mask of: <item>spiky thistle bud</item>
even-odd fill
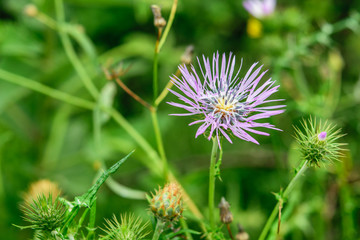
[[[154,17],[154,26],[160,29],[164,28],[166,24],[166,20],[162,17],[161,12],[161,8],[159,6],[155,5],[151,5],[151,7]]]
[[[43,230],[41,231],[51,232],[60,227],[61,227],[64,221],[67,208],[58,198],[53,199],[52,195],[46,196],[44,194],[37,196],[37,199],[30,202],[28,201],[21,205],[20,208],[24,214],[24,219],[31,224],[30,228],[37,230]]]
[[[157,218],[163,221],[177,221],[181,217],[183,210],[183,204],[180,187],[175,183],[167,183],[164,188],[159,188],[159,190],[152,194],[152,198],[149,200],[150,204],[150,208],[151,210]]]
[[[302,131],[297,127],[295,127],[296,135],[296,139],[300,146],[300,149],[304,159],[308,161],[310,165],[320,167],[320,163],[325,163],[332,162],[339,159],[342,155],[341,151],[343,150],[342,146],[346,144],[335,142],[345,134],[341,134],[340,129],[336,129],[336,126],[327,122],[328,121],[322,122],[318,120],[310,118],[308,121],[303,120],[301,124],[303,129]]]
[[[233,221],[233,217],[231,212],[230,209],[230,205],[223,196],[218,206],[218,207],[220,210],[220,219],[222,223],[228,224],[232,222]]]
[[[105,236],[101,236],[100,240],[106,239],[117,240],[123,240],[127,239],[136,240],[144,239],[144,237],[150,233],[145,231],[150,222],[142,222],[141,218],[137,217],[133,214],[125,214],[120,216],[120,223],[114,214],[112,221],[107,219],[106,220],[106,229],[102,229],[106,234]]]

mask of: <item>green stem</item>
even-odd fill
[[[209,213],[209,218],[211,229],[212,230],[216,229],[215,228],[214,206],[215,184],[215,180],[216,176],[215,177],[216,167],[216,161],[218,150],[218,145],[217,138],[213,137],[213,143],[211,157],[210,161],[209,178],[209,193],[208,197]]]
[[[155,102],[158,96],[158,51],[157,49],[158,43],[157,41],[154,55],[153,70],[153,92],[154,102]]]
[[[173,85],[172,81],[169,81],[168,83],[160,94],[157,98],[154,103],[154,107],[156,108],[164,99],[167,95],[169,91],[168,89],[170,89]]]
[[[91,207],[90,211],[90,215],[88,227],[88,234],[86,239],[94,239],[95,232],[95,228],[96,212],[96,199]]]
[[[83,213],[79,220],[77,229],[78,231],[81,227],[83,223],[84,222],[87,215],[90,209],[88,208],[86,208]]]
[[[152,240],[158,240],[160,236],[162,231],[165,224],[165,223],[158,219],[157,221],[156,228],[155,228]]]
[[[65,235],[66,235],[69,227],[76,216],[78,214],[79,210],[79,206],[75,206],[69,214],[68,218],[65,221],[65,225],[62,231],[62,234]]]
[[[291,191],[294,187],[296,183],[303,174],[307,168],[308,166],[308,160],[304,161],[300,169],[296,174],[295,176],[290,182],[283,193],[282,197],[285,199],[289,197],[288,196]],[[266,237],[275,219],[278,214],[279,207],[280,205],[280,201],[278,201],[272,212],[265,225],[262,231],[258,240],[265,240]]]
[[[36,19],[49,27],[53,29],[57,29],[58,25],[57,27],[57,22],[53,19],[47,15],[41,12],[36,16],[35,17]]]
[[[65,17],[63,5],[63,1],[61,0],[56,0],[55,3],[56,13],[58,22],[60,22],[59,32],[60,38],[64,48],[65,52],[73,66],[89,92],[93,97],[95,100],[99,96],[99,92],[91,80],[87,73],[87,72],[76,54],[71,42],[70,37],[69,37],[67,32],[63,27],[65,24]]]
[[[4,80],[21,86],[41,93],[76,106],[91,110],[94,108],[95,104],[92,102],[76,97],[73,96],[66,93],[49,87],[33,80],[28,79],[24,77],[8,72],[4,70],[0,69],[0,78]]]
[[[172,25],[175,15],[177,7],[178,1],[179,0],[174,0],[173,3],[170,15],[168,21],[168,22],[166,26],[163,34],[160,40],[158,48],[158,51],[160,51],[162,47],[165,42]]]
[[[168,178],[168,165],[166,156],[162,139],[158,120],[156,111],[151,111],[152,120],[157,144],[158,150],[159,153],[162,161],[163,172],[164,174],[164,179],[167,180]]]

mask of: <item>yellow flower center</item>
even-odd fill
[[[230,112],[234,112],[235,106],[234,104],[227,102],[226,102],[224,98],[220,98],[219,100],[218,98],[218,102],[215,106],[215,113],[217,113],[219,112],[223,114],[224,116],[224,114],[228,114]]]

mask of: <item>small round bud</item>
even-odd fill
[[[153,212],[155,216],[163,221],[177,221],[181,217],[183,210],[183,203],[181,193],[179,186],[175,183],[169,183],[163,188],[159,188],[159,190],[155,193],[150,201],[150,208],[152,212]]]
[[[154,17],[154,26],[161,29],[166,26],[166,20],[162,17],[161,12],[161,8],[159,6],[155,5],[151,5],[151,7]]]
[[[24,13],[28,16],[31,17],[35,17],[38,13],[38,11],[37,7],[33,4],[27,4],[24,9]]]
[[[222,197],[220,203],[219,203],[218,207],[220,210],[220,219],[222,223],[228,224],[232,222],[233,221],[233,217],[231,212],[230,211],[230,206],[229,204],[224,197]]]

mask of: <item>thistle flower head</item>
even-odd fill
[[[300,146],[301,151],[304,159],[308,161],[310,165],[320,167],[320,163],[324,163],[333,162],[334,160],[338,160],[341,156],[342,146],[346,144],[342,143],[336,143],[337,140],[344,135],[340,133],[340,129],[336,129],[336,126],[327,122],[328,121],[323,122],[316,119],[311,118],[307,121],[303,120],[301,124],[303,129],[301,130],[297,127],[295,127],[296,135],[296,139]]]
[[[176,221],[182,216],[183,208],[183,203],[181,193],[179,186],[175,183],[169,183],[163,188],[159,188],[149,201],[150,203],[150,208],[156,217],[163,221]]]
[[[24,214],[24,218],[27,222],[31,223],[31,228],[33,229],[51,232],[57,228],[62,226],[67,208],[58,198],[53,199],[51,194],[47,196],[43,194],[37,197],[37,199],[31,202],[27,201],[22,205],[20,207]]]
[[[322,132],[318,134],[318,137],[319,141],[324,141],[326,139],[327,133],[328,132]]]
[[[215,53],[213,57],[211,66],[209,58],[203,57],[204,71],[198,58],[198,60],[203,80],[201,80],[193,65],[190,72],[185,65],[178,66],[182,75],[181,79],[175,76],[171,78],[173,83],[181,92],[181,94],[171,90],[170,91],[186,104],[170,102],[173,106],[185,109],[190,113],[178,114],[171,114],[180,116],[197,115],[201,118],[189,124],[190,125],[201,123],[196,133],[196,137],[204,133],[208,130],[208,139],[210,140],[213,135],[216,135],[220,147],[219,134],[223,135],[232,144],[229,133],[241,139],[259,144],[248,132],[263,135],[269,135],[268,133],[253,129],[259,127],[280,130],[268,123],[260,123],[255,121],[261,119],[265,119],[284,112],[282,108],[286,105],[262,106],[261,105],[282,100],[267,100],[271,95],[278,91],[279,85],[274,86],[275,82],[269,79],[260,86],[259,82],[267,71],[261,73],[262,65],[254,70],[258,63],[252,65],[243,78],[238,78],[242,63],[237,73],[234,76],[235,64],[235,56],[230,55],[227,59],[224,53],[220,62],[219,53]]]
[[[274,12],[276,4],[276,0],[245,0],[243,3],[244,8],[253,16],[256,18],[261,19],[267,16],[272,14]]]
[[[150,222],[142,222],[141,218],[137,217],[133,214],[125,214],[121,216],[120,223],[114,214],[112,221],[107,219],[106,220],[106,229],[102,230],[107,234],[104,236],[100,236],[102,240],[108,239],[113,240],[128,240],[126,239],[137,240],[143,239],[150,233],[145,231]]]

